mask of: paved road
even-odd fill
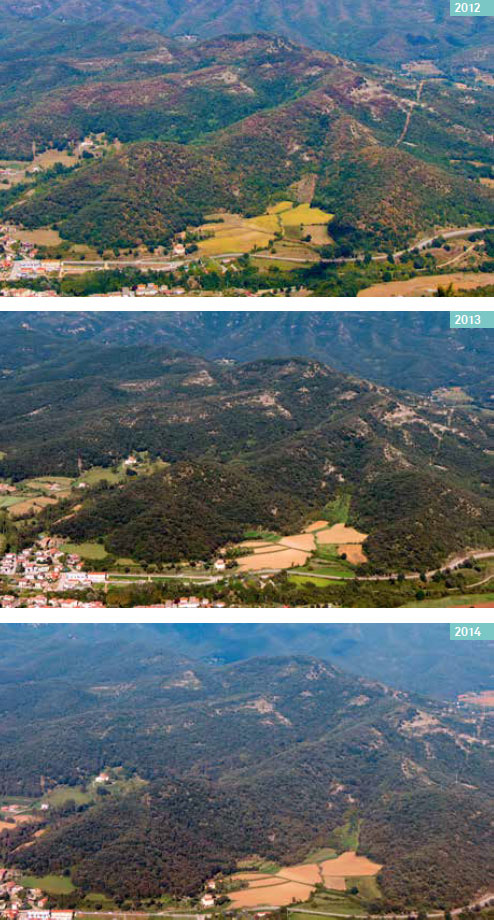
[[[143,268],[154,270],[172,271],[183,265],[203,260],[203,255],[188,256],[185,260],[156,259],[96,260],[84,260],[83,262],[75,260],[63,260],[57,264],[61,266],[62,273],[65,267],[78,267],[102,269],[109,269],[126,267]],[[439,236],[445,239],[455,239],[476,232],[484,232],[488,230],[494,230],[494,227],[480,227],[467,227],[444,231],[439,230],[432,236],[426,237],[413,244],[407,249],[403,249],[393,253],[392,257],[396,259],[413,250],[421,250],[426,248]],[[255,253],[249,253],[253,258],[271,261],[285,261],[290,263],[307,264],[313,260],[286,256],[281,253],[271,255]],[[334,263],[342,264],[355,262],[358,257],[342,257],[334,259],[323,259],[317,260],[325,264]],[[215,255],[219,259],[241,257],[245,253],[239,252],[225,252]],[[385,252],[372,256],[372,261],[386,261],[388,256]]]
[[[444,572],[465,563],[468,560],[476,560],[494,557],[494,551],[481,551],[477,552],[473,552],[467,555],[457,556],[438,569],[430,570],[425,573],[428,579],[438,572]],[[398,573],[392,573],[383,575],[355,576],[355,580],[362,581],[387,581],[392,578],[398,578]],[[323,579],[340,581],[342,580],[340,576],[315,573],[298,572],[295,570],[291,574],[306,574]],[[415,580],[421,577],[419,572],[404,575],[405,580]],[[273,575],[276,570],[265,570]],[[489,576],[485,581],[489,580],[493,576]],[[484,582],[480,582],[476,584],[481,584]]]
[[[147,918],[151,916],[156,916],[173,919],[182,918],[182,920],[196,920],[198,913],[183,913],[164,911],[142,912],[98,911],[98,916],[107,916],[124,920]],[[316,916],[343,918],[343,920],[350,920],[348,913],[324,912],[304,908],[297,905],[288,906],[288,911],[292,910],[297,913]],[[477,900],[465,906],[456,908],[451,911],[452,916],[457,916],[464,910],[486,907],[494,897],[494,892],[489,892]],[[379,920],[408,920],[414,913],[410,911],[402,914],[389,914],[379,915]],[[247,912],[255,913],[261,910],[274,910],[273,905],[259,905],[252,908],[245,908]],[[76,910],[74,916],[82,919],[94,914],[94,912]],[[427,914],[428,918],[444,917],[444,911],[434,911]],[[366,920],[369,914],[355,914],[351,916],[357,920]]]

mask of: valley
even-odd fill
[[[464,646],[450,650],[447,627],[425,627],[420,655],[433,646],[455,688],[451,697],[428,698],[361,674],[379,666],[374,651],[379,648],[389,670],[398,664],[413,627],[323,626],[313,640],[346,639],[348,652],[358,631],[369,651],[352,674],[321,658],[300,654],[252,657],[232,662],[212,660],[206,646],[233,655],[244,626],[153,625],[108,627],[96,624],[27,627],[4,624],[1,631],[0,703],[9,716],[0,727],[0,810],[5,819],[0,835],[4,896],[9,903],[25,902],[20,909],[76,912],[75,917],[232,916],[268,911],[274,919],[313,917],[417,916],[420,908],[429,918],[472,910],[490,920],[491,838],[492,709],[476,705],[477,689],[488,682],[489,648],[479,652],[475,678],[470,679],[471,652]],[[275,643],[289,640],[291,627],[256,627]],[[470,841],[460,833],[473,807],[476,812],[475,834]],[[469,857],[470,871],[452,871],[453,851]],[[312,628],[298,625],[291,639],[300,647]],[[442,882],[429,885],[430,865]],[[183,650],[188,641],[195,649],[195,657]]]
[[[24,290],[56,294],[121,292],[159,281],[154,293],[207,294],[216,291],[316,294],[354,293],[374,282],[385,283],[455,270],[479,272],[479,290],[492,262],[493,195],[491,186],[492,156],[489,127],[492,87],[468,70],[461,83],[446,73],[434,76],[349,60],[281,38],[257,33],[253,35],[219,37],[188,44],[166,37],[158,59],[141,60],[123,52],[95,69],[94,55],[87,69],[61,51],[60,70],[49,87],[41,82],[3,111],[0,93],[0,154],[4,156],[5,188],[0,194],[0,212],[4,227],[3,293]],[[25,251],[12,243],[25,241]]]
[[[243,363],[227,357],[229,349],[218,323],[236,344],[274,340],[268,324],[284,323],[283,314],[244,315],[238,328],[233,314],[207,314],[207,332],[200,316],[122,314],[123,328],[116,333],[117,313],[98,320],[91,314],[52,318],[50,314],[5,322],[5,371],[2,379],[0,485],[2,604],[40,606],[74,603],[133,606],[143,602],[173,606],[248,605],[398,606],[444,599],[445,603],[491,602],[493,586],[491,369],[488,336],[472,339],[471,378],[464,368],[469,356],[453,330],[428,340],[429,318],[415,319],[424,344],[423,363],[407,364],[411,391],[396,390],[311,358],[265,357]],[[382,352],[393,341],[387,373],[393,378],[403,364],[396,350],[400,335],[408,354],[408,313],[398,323],[394,315],[379,347],[371,317],[353,313],[347,320],[336,314],[342,345],[334,338],[332,321],[309,318],[311,351],[315,328],[339,362],[383,367]],[[210,359],[155,341],[178,336],[179,329],[190,347],[193,337],[223,342],[223,356]],[[365,356],[365,322],[371,335]],[[438,349],[438,366],[426,357]],[[354,351],[352,328],[362,351]],[[26,358],[26,346],[40,353]],[[297,319],[290,313],[291,335]],[[414,339],[415,362],[421,358]]]

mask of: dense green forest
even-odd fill
[[[238,541],[246,530],[258,527],[292,534],[309,519],[323,514],[344,488],[350,497],[350,521],[370,535],[365,545],[370,561],[366,571],[381,573],[438,568],[452,554],[473,547],[492,547],[492,420],[488,412],[459,405],[453,410],[439,401],[383,389],[309,359],[260,360],[243,366],[209,361],[161,346],[87,346],[7,377],[2,383],[0,475],[17,482],[36,475],[81,476],[93,466],[111,467],[135,451],[146,451],[169,466],[150,475],[126,476],[114,484],[93,482],[82,492],[78,488],[60,504],[48,507],[30,526],[31,537],[43,527],[72,541],[101,540],[109,554],[160,565],[184,559],[209,561],[227,541]]]
[[[204,881],[217,871],[232,871],[237,859],[252,854],[283,863],[301,860],[316,847],[340,840],[338,828],[359,816],[360,850],[385,865],[379,879],[386,905],[401,908],[422,904],[443,908],[466,903],[492,874],[492,729],[489,720],[476,723],[473,715],[344,672],[328,663],[309,656],[267,657],[220,665],[187,657],[157,628],[124,627],[120,636],[105,627],[53,627],[24,638],[18,628],[6,626],[1,636],[4,653],[0,670],[0,704],[8,716],[0,727],[0,794],[41,796],[40,777],[44,777],[44,793],[61,782],[82,791],[103,767],[111,771],[112,782],[82,806],[68,803],[47,815],[44,836],[32,839],[36,824],[0,834],[0,852],[3,863],[39,875],[69,871],[76,889],[71,902],[94,890],[133,903],[165,893],[197,896]],[[474,808],[476,834],[462,833]],[[198,634],[198,652],[206,638]],[[12,850],[23,841],[33,845]]]

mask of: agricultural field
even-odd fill
[[[238,548],[252,551],[237,558],[238,567],[241,572],[248,572],[289,569],[306,566],[311,561],[307,580],[313,581],[313,577],[322,574],[352,577],[353,571],[345,562],[356,564],[367,561],[361,545],[368,536],[343,523],[333,524],[330,528],[326,520],[310,523],[302,533],[279,537],[274,541],[248,539],[239,544]],[[312,562],[324,563],[318,569],[314,569]],[[306,572],[298,572],[293,574],[304,577]],[[324,579],[317,579],[316,584],[324,583]]]
[[[85,792],[80,788],[71,786],[61,785],[56,787],[43,797],[43,801],[54,807],[58,807],[68,801],[73,801],[79,805],[88,804],[92,801],[92,797],[90,793]]]
[[[490,592],[485,593],[457,595],[436,599],[429,599],[410,603],[404,606],[411,607],[445,607],[450,608],[483,607],[490,607],[494,606],[494,593]]]
[[[213,256],[228,253],[243,253],[250,252],[255,248],[262,250],[266,249],[277,233],[282,247],[281,238],[291,241],[300,241],[308,235],[312,236],[310,241],[320,246],[331,241],[327,231],[327,225],[333,215],[306,204],[297,205],[290,201],[283,201],[269,207],[265,214],[251,218],[244,218],[240,215],[224,212],[210,215],[210,220],[199,228],[199,233],[212,235],[198,243],[200,254]],[[310,259],[315,256],[306,243],[302,249],[297,249],[294,257],[301,256]],[[290,252],[283,247],[283,251],[288,258]]]
[[[61,551],[67,554],[77,554],[83,558],[91,561],[102,560],[107,557],[107,552],[102,544],[93,542],[80,543],[82,544],[70,543],[64,544],[60,546]]]
[[[374,877],[383,866],[373,862],[366,857],[358,856],[355,852],[349,851],[324,859],[319,862],[305,863],[293,866],[281,867],[277,873],[269,875],[259,871],[235,873],[230,879],[234,882],[246,883],[246,887],[240,890],[230,892],[229,896],[233,905],[240,908],[260,906],[280,907],[289,905],[294,901],[307,901],[316,885],[321,883],[330,890],[345,892],[347,888],[347,879]]]
[[[69,877],[51,875],[39,876],[28,875],[21,877],[20,884],[26,888],[39,888],[46,893],[56,895],[69,894],[75,890]]]
[[[391,296],[431,296],[436,292],[439,286],[446,288],[451,284],[455,291],[464,290],[470,290],[494,284],[494,273],[490,272],[481,273],[469,272],[454,272],[454,273],[431,275],[423,275],[401,281],[393,281],[378,283],[359,291],[357,297]]]

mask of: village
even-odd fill
[[[21,884],[21,873],[17,870],[0,868],[0,916],[8,920],[73,920],[74,910],[53,910],[48,907],[48,896],[39,888],[28,888]],[[4,806],[3,812],[7,812],[18,809],[18,805]]]
[[[0,559],[0,584],[8,584],[8,591],[0,594],[0,608],[16,608],[20,607],[37,608],[105,608],[104,598],[106,589],[111,582],[111,572],[86,571],[83,559],[77,553],[65,553],[60,547],[60,541],[54,538],[43,536],[32,546],[17,553],[7,552]],[[191,595],[177,598],[154,606],[173,609],[190,608],[203,608],[224,605]],[[100,593],[102,599],[94,600],[83,600],[71,595],[89,589]],[[220,561],[218,570],[226,567]]]

